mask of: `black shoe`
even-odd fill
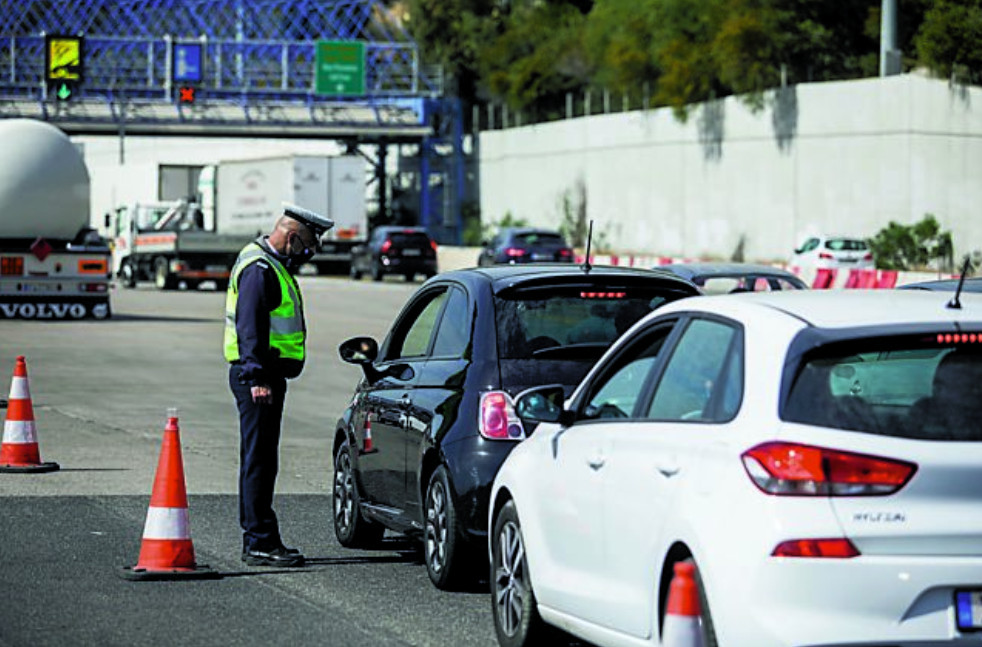
[[[245,563],[252,566],[265,566],[296,567],[303,566],[305,562],[303,555],[294,549],[294,552],[289,552],[284,548],[277,548],[270,551],[251,549],[245,551],[242,558]]]
[[[300,549],[288,547],[281,545],[279,549],[289,554],[300,555],[301,553]],[[244,562],[246,557],[249,551],[247,548],[243,547],[242,556]],[[269,551],[261,551],[264,552],[271,552]]]

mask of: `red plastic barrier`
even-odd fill
[[[894,270],[881,270],[875,287],[879,289],[891,289],[895,287],[898,279],[898,271]]]
[[[828,289],[832,287],[836,276],[836,271],[832,269],[822,268],[816,271],[816,274],[812,284],[812,289]]]

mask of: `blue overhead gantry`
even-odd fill
[[[209,136],[322,138],[340,140],[375,164],[381,222],[390,217],[388,185],[416,186],[418,222],[444,243],[459,242],[463,175],[462,135],[459,100],[444,96],[440,68],[423,66],[416,45],[381,0],[72,0],[12,0],[0,3],[0,118],[23,117],[45,120],[73,135]],[[387,153],[390,146],[407,147],[412,164],[401,158],[396,178],[386,177]]]

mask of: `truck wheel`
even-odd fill
[[[169,264],[166,258],[160,257],[156,259],[154,266],[154,277],[156,287],[161,290],[173,290],[177,285],[177,279],[169,272]]]
[[[121,266],[119,271],[119,275],[122,285],[127,288],[136,288],[137,280],[136,270],[131,262],[127,261],[124,261]]]

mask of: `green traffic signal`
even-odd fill
[[[56,93],[57,98],[62,101],[67,101],[72,97],[73,93],[71,86],[67,83],[62,82],[58,86]]]

